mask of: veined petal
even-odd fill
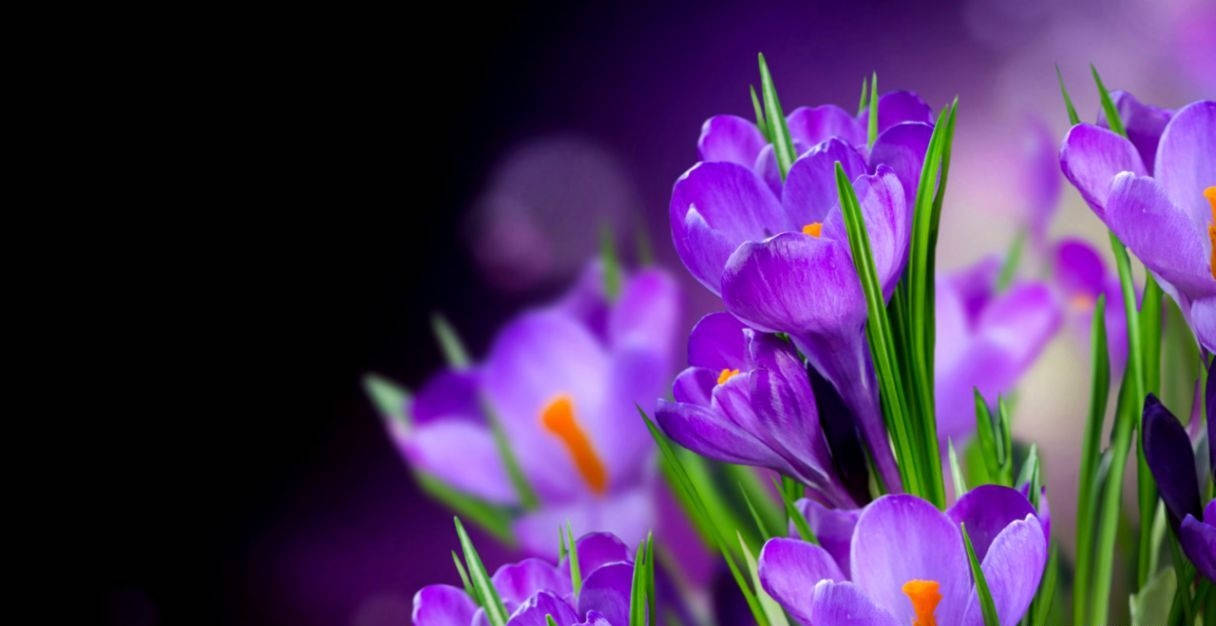
[[[835,174],[835,163],[840,162],[850,180],[867,172],[865,160],[851,145],[837,138],[831,138],[817,145],[796,161],[790,169],[782,191],[782,204],[792,223],[798,227],[815,222],[824,222],[828,213],[840,205]]]
[[[821,547],[796,539],[776,537],[768,540],[761,551],[758,561],[758,573],[762,586],[779,603],[805,624],[811,624],[814,584],[821,580],[841,581],[845,579],[830,554]]]
[[[680,373],[673,382],[672,395],[677,403],[687,403],[707,407],[711,404],[713,386],[716,386],[720,372],[704,367],[689,367]]]
[[[753,122],[734,115],[718,115],[710,118],[703,124],[698,144],[701,160],[705,162],[715,162],[719,161],[730,162],[750,167],[761,149],[768,143]]]
[[[1031,514],[1010,524],[996,536],[981,564],[995,607],[1001,626],[1014,626],[1025,614],[1037,591],[1047,558],[1047,545],[1041,525],[1035,515]],[[977,593],[973,590],[970,594],[963,623],[968,626],[983,626],[983,619]]]
[[[918,122],[929,123],[933,121],[931,108],[914,92],[901,90],[885,93],[879,98],[878,107],[878,130],[880,134],[899,123],[908,122]],[[858,125],[863,131],[868,127],[869,111],[868,106],[858,117]]]
[[[673,189],[669,212],[674,244],[678,254],[693,275],[715,293],[719,292],[722,269],[727,259],[739,244],[763,239],[776,233],[791,230],[791,225],[775,196],[749,168],[732,163],[698,163],[677,180]]]
[[[1110,93],[1122,120],[1129,139],[1136,148],[1146,166],[1153,167],[1158,146],[1162,134],[1174,112],[1170,110],[1143,104],[1127,91],[1118,90]],[[1108,127],[1104,112],[1099,112],[1099,124],[1104,127]]]
[[[630,595],[634,566],[633,564],[617,562],[601,566],[586,577],[578,601],[580,614],[593,610],[598,612],[611,624],[629,624]]]
[[[865,127],[859,124],[852,116],[836,105],[828,104],[815,107],[798,107],[787,116],[787,122],[791,136],[795,140],[811,146],[835,137],[855,146],[865,145]]]
[[[579,621],[579,616],[566,601],[554,594],[546,591],[541,591],[530,597],[527,602],[519,606],[506,622],[506,626],[547,626],[546,616],[552,616],[556,622],[558,626],[571,626]]]
[[[797,474],[788,463],[750,433],[741,428],[715,408],[660,401],[656,414],[656,420],[667,435],[681,445],[702,455],[716,460],[772,468],[792,476]]]
[[[853,182],[869,239],[875,267],[886,297],[889,297],[903,270],[906,261],[911,223],[911,213],[899,181],[892,170],[885,165],[879,165],[875,174],[859,176]],[[842,211],[836,210],[830,214],[824,224],[823,235],[841,242],[849,250]]]
[[[1147,173],[1134,146],[1126,139],[1109,130],[1088,124],[1078,124],[1071,128],[1065,138],[1060,153],[1060,161],[1063,172],[1098,216],[1105,220],[1106,204],[1113,178],[1121,172],[1129,171],[1141,177]]]
[[[412,623],[419,626],[470,626],[476,606],[463,590],[450,585],[429,585],[421,589],[414,595],[413,602]]]
[[[850,577],[850,547],[856,523],[862,509],[850,509],[828,508],[812,500],[804,498],[797,501],[796,506],[799,512],[807,519],[808,525],[814,533],[820,544],[832,557],[846,579]],[[792,537],[795,531],[791,522],[790,532]]]
[[[1153,271],[1192,298],[1216,295],[1216,281],[1211,274],[1209,260],[1211,245],[1201,229],[1185,211],[1184,207],[1171,202],[1158,180],[1125,173],[1116,176],[1112,185],[1107,207],[1107,223],[1124,244]]]
[[[503,565],[497,569],[490,580],[504,602],[515,605],[525,603],[536,591],[548,591],[560,596],[568,595],[572,591],[569,576],[562,574],[553,564],[538,558],[527,558],[517,562]]]
[[[1203,195],[1205,188],[1216,185],[1216,101],[1199,101],[1180,109],[1169,122],[1162,133],[1156,159],[1154,174],[1171,202],[1186,213],[1203,230],[1212,221],[1211,206]]]
[[[998,485],[980,485],[960,497],[946,513],[957,523],[965,524],[978,558],[983,561],[992,542],[1010,524],[1036,514],[1028,499],[1015,489]]]
[[[746,343],[743,332],[747,327],[731,314],[724,312],[716,312],[702,317],[693,328],[689,336],[687,357],[690,365],[716,370],[729,369],[747,369]]]
[[[898,178],[905,193],[906,200],[909,205],[915,202],[917,188],[926,153],[933,130],[931,124],[920,122],[903,122],[892,126],[880,134],[871,150],[869,162],[871,168],[876,168],[880,163],[890,166]]]
[[[1209,522],[1202,522],[1189,515],[1182,522],[1179,532],[1179,538],[1185,553],[1201,574],[1212,581],[1216,581],[1216,526]],[[1212,500],[1206,508],[1211,511],[1216,500]],[[1216,514],[1208,513],[1205,517],[1212,518]]]
[[[812,612],[817,624],[830,624],[836,626],[899,626],[900,622],[868,599],[854,583],[824,580],[816,584],[813,593]]]

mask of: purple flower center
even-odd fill
[[[606,492],[608,479],[606,468],[594,447],[589,436],[575,416],[573,400],[570,395],[562,393],[556,396],[541,410],[540,419],[542,426],[557,438],[566,448],[583,480],[594,494],[601,495]]]

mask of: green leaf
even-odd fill
[[[1091,320],[1091,388],[1089,408],[1082,444],[1078,485],[1076,532],[1077,542],[1076,569],[1077,591],[1074,595],[1074,623],[1080,623],[1087,614],[1088,593],[1081,592],[1088,583],[1093,559],[1093,543],[1091,535],[1097,502],[1094,491],[1096,486],[1102,435],[1110,383],[1110,371],[1105,322],[1106,296],[1102,293],[1096,301]]]
[[[455,369],[466,369],[470,363],[470,359],[460,338],[455,330],[442,314],[434,312],[431,319],[433,331],[449,366]]]
[[[1170,568],[1163,568],[1151,577],[1140,590],[1129,597],[1129,606],[1132,626],[1155,626],[1167,623],[1177,584],[1175,571]]]
[[[985,575],[977,558],[970,538],[964,524],[960,525],[965,546],[982,611],[985,626],[1001,626]]]
[[[1023,252],[1024,246],[1027,236],[1027,232],[1024,228],[1018,230],[1012,242],[1001,267],[996,286],[997,291],[1003,291],[1008,288],[1016,274],[1017,269]]]
[[[801,539],[810,543],[818,545],[818,541],[816,535],[810,528],[806,519],[797,508],[795,501],[788,492],[774,482],[774,486],[778,489],[781,494],[788,521],[793,523]]]
[[[861,88],[860,97],[858,105],[857,115],[860,116],[865,111],[867,104],[867,98],[868,80],[864,76],[861,82]]]
[[[721,553],[754,618],[759,626],[770,626],[768,621],[748,581],[744,578],[729,549],[726,540],[712,520],[701,496],[683,466],[671,443],[658,427],[653,423],[642,408],[636,407],[648,430],[659,448],[661,461],[673,489],[683,494],[683,498],[691,510],[693,519],[708,520],[703,530],[709,537],[712,546]]]
[[[782,608],[763,588],[759,578],[757,561],[740,533],[737,537],[753,585],[757,591],[757,597],[772,626],[788,626],[788,621]]]
[[[784,114],[780,104],[774,83],[765,60],[764,55],[760,53],[758,58],[766,122],[771,126],[772,142],[781,177],[783,181],[797,156]]]
[[[1038,592],[1032,602],[1029,612],[1032,624],[1039,626],[1048,624],[1054,597],[1056,592],[1059,567],[1058,561],[1059,555],[1058,545],[1052,540],[1050,548],[1049,556]]]
[[[982,453],[987,481],[999,484],[1001,472],[999,445],[999,436],[996,428],[987,402],[977,388],[973,388],[973,394],[976,418],[977,442]]]
[[[481,402],[483,412],[491,429],[496,448],[503,461],[509,477],[515,489],[521,505],[526,510],[536,510],[539,506],[539,500],[523,472],[514,454],[496,413],[487,401],[483,398]]]
[[[558,626],[555,620],[551,614],[546,614],[546,626]]]
[[[653,532],[648,532],[645,544],[646,548],[645,559],[646,557],[646,596],[648,600],[648,615],[653,616],[652,621],[657,621],[659,615],[657,605],[657,595],[655,581],[655,556]]]
[[[1131,375],[1124,378],[1116,411],[1113,438],[1110,447],[1112,452],[1109,472],[1104,482],[1100,498],[1100,509],[1094,519],[1098,526],[1098,532],[1095,543],[1091,598],[1088,602],[1089,612],[1086,617],[1086,623],[1104,624],[1108,622],[1110,592],[1111,591],[1116,534],[1120,517],[1121,489],[1126,464],[1131,442],[1131,435],[1137,419],[1138,402],[1131,399]],[[1134,355],[1129,351],[1128,368],[1132,366]]]
[[[363,384],[365,391],[382,418],[396,422],[407,434],[412,426],[412,420],[407,410],[407,406],[412,399],[408,389],[399,386],[386,378],[374,373],[368,373],[363,378]]]
[[[622,275],[621,266],[615,243],[615,237],[611,228],[605,225],[600,232],[600,258],[603,275],[603,282],[605,297],[610,302],[614,302],[619,295],[621,288]]]
[[[740,491],[759,536],[762,542],[772,537],[776,534],[769,530],[765,523],[756,509],[750,497],[746,488],[740,483]]]
[[[1028,498],[1035,510],[1038,511],[1041,484],[1040,463],[1037,444],[1032,443],[1029,450],[1027,457],[1023,464],[1017,480],[1013,484],[1017,486],[1029,485]]]
[[[1080,123],[1080,119],[1067,90],[1058,63],[1055,67],[1059,86],[1066,108],[1070,125],[1076,125]]]
[[[435,477],[415,469],[413,473],[418,484],[425,493],[459,515],[475,523],[505,545],[512,547],[516,544],[512,529],[512,515],[509,509],[485,501],[475,496],[454,488]]]
[[[1092,63],[1090,66],[1092,75],[1099,93],[1100,100],[1109,128],[1114,132],[1126,138],[1127,134],[1125,127],[1116,107],[1101,79],[1095,66]]]
[[[629,626],[646,626],[647,599],[646,594],[646,546],[643,542],[638,545],[635,553],[634,566],[632,576],[629,611]]]
[[[454,521],[471,582],[478,604],[484,608],[486,616],[492,626],[504,626],[508,616],[506,609],[492,583],[483,563],[472,542],[458,517],[453,517]]]
[[[581,590],[582,584],[581,570],[579,562],[579,556],[575,539],[573,535],[571,523],[567,522],[566,531],[569,541],[569,566],[573,593],[577,597]]]
[[[757,127],[768,142],[772,143],[773,139],[771,130],[766,122],[762,106],[753,86],[749,85],[749,92],[754,111],[755,118]]]
[[[871,82],[867,136],[867,147],[872,148],[878,136],[878,107],[879,95],[877,85],[877,75],[874,71],[871,78]]]
[[[948,439],[948,456],[956,499],[960,497],[968,491],[963,472],[961,468],[953,445],[952,440]]]
[[[1013,486],[1013,442],[1011,432],[1011,411],[1008,401],[1008,396],[998,396],[998,418],[996,431],[999,435],[998,440],[998,449],[1001,473],[1001,484],[1008,486]]]
[[[470,582],[469,577],[464,567],[455,551],[451,551],[452,558],[462,583],[465,593],[470,597],[475,597],[475,592]]]
[[[753,519],[757,513],[766,529],[780,529],[785,521],[782,509],[772,497],[768,489],[758,476],[754,468],[747,466],[731,464],[724,464],[726,475],[742,488],[745,504],[750,508],[755,510],[751,512]]]

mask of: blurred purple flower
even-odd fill
[[[678,376],[673,385],[674,402],[660,401],[656,416],[661,427],[678,443],[704,456],[722,461],[765,467],[801,480],[819,500],[838,506],[855,506],[853,499],[837,478],[806,369],[796,350],[786,341],[752,330],[727,313],[714,313],[702,318],[694,328],[688,341],[689,367]]]
[[[593,265],[575,287],[554,305],[523,313],[499,332],[485,360],[470,369],[441,371],[419,391],[409,408],[413,425],[387,420],[391,436],[411,465],[458,489],[494,503],[516,504],[517,496],[495,444],[484,410],[492,409],[527,481],[539,495],[540,509],[521,516],[514,529],[524,547],[535,554],[554,554],[554,530],[569,521],[576,533],[607,529],[634,543],[656,524],[655,477],[650,461],[654,449],[634,404],[651,409],[671,369],[670,357],[679,315],[678,290],[672,278],[660,270],[645,270],[626,278],[614,303],[604,297],[599,265]]]
[[[997,259],[989,257],[967,269],[950,276],[939,276],[936,285],[935,405],[937,413],[938,435],[943,442],[949,437],[958,442],[970,435],[975,426],[974,389],[978,389],[989,403],[1010,390],[1033,363],[1059,327],[1061,316],[1059,303],[1045,284],[1029,281],[1016,283],[1003,292],[995,292],[998,267]]]
[[[1093,309],[1099,296],[1105,295],[1106,301],[1104,314],[1109,356],[1112,369],[1116,374],[1124,368],[1127,352],[1126,320],[1121,290],[1117,276],[1108,273],[1102,259],[1095,249],[1083,240],[1070,238],[1061,240],[1056,245],[1054,259],[1054,283],[1064,304],[1064,313],[1067,326],[1074,331],[1079,341],[1088,349],[1091,341],[1090,337]]]
[[[582,587],[577,595],[573,593],[568,558],[564,558],[555,566],[544,560],[532,558],[501,566],[490,580],[509,613],[508,626],[547,626],[546,615],[552,616],[559,626],[626,626],[629,622],[630,591],[634,567],[630,551],[625,543],[610,533],[590,533],[576,541]],[[413,623],[417,626],[479,626],[487,623],[483,611],[462,589],[449,585],[437,584],[421,588],[413,598]]]
[[[865,507],[856,518],[849,543],[847,571],[840,567],[841,550],[830,545],[822,547],[791,538],[772,538],[765,545],[759,558],[759,576],[764,589],[801,624],[848,624],[894,626],[912,623],[981,625],[983,621],[959,526],[965,524],[988,583],[1002,625],[1013,625],[1023,616],[1036,592],[1047,558],[1047,540],[1042,523],[1025,497],[1011,488],[988,485],[970,491],[945,513],[925,501],[910,495],[885,495]]]
[[[1028,120],[1023,145],[1021,176],[1021,187],[1025,195],[1025,225],[1032,241],[1040,250],[1044,248],[1050,221],[1057,207],[1060,193],[1060,176],[1055,138],[1041,118],[1034,117]]]
[[[1070,130],[1061,149],[1060,158],[1063,171],[1097,215],[1154,274],[1164,290],[1172,296],[1201,343],[1210,350],[1216,349],[1216,261],[1211,240],[1216,239],[1216,101],[1199,101],[1186,106],[1172,116],[1159,136],[1150,177],[1142,150],[1151,143],[1151,125],[1144,123],[1141,146],[1097,125],[1079,124]],[[1132,115],[1128,123],[1140,118]],[[1154,120],[1155,115],[1141,115]]]

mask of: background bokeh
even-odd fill
[[[1216,94],[1216,4],[1206,0],[1109,0],[1082,2],[973,0],[892,2],[680,3],[646,5],[553,3],[487,8],[437,7],[438,14],[408,13],[399,32],[373,29],[381,45],[365,47],[352,36],[350,98],[341,114],[356,118],[363,109],[383,120],[331,119],[336,132],[364,133],[368,153],[351,154],[360,171],[343,171],[350,192],[319,214],[298,217],[307,224],[288,257],[272,259],[266,289],[288,282],[306,288],[283,315],[308,322],[292,326],[289,351],[257,361],[256,368],[288,370],[287,382],[248,390],[261,401],[233,406],[209,481],[221,504],[216,520],[187,552],[198,564],[189,593],[163,572],[185,555],[169,550],[154,493],[131,496],[114,521],[105,608],[112,624],[173,623],[200,616],[223,623],[380,625],[409,623],[410,598],[423,583],[456,581],[448,553],[455,544],[449,515],[421,497],[358,385],[361,374],[375,370],[414,388],[442,361],[427,324],[431,311],[443,311],[479,355],[498,326],[529,303],[552,296],[594,250],[600,227],[648,236],[658,262],[673,270],[685,286],[688,323],[716,304],[682,269],[671,248],[666,219],[670,185],[696,158],[695,144],[703,119],[720,112],[751,116],[746,86],[757,82],[756,52],[766,53],[787,111],[800,104],[855,106],[862,77],[877,70],[881,89],[915,89],[936,109],[958,94],[961,108],[939,252],[939,267],[950,269],[1007,248],[1023,208],[1020,166],[1030,119],[1039,119],[1059,138],[1067,126],[1052,67],[1058,61],[1084,119],[1098,111],[1086,64],[1097,63],[1110,87],[1131,90],[1144,101],[1171,107]],[[1015,429],[1022,438],[1032,437],[1043,446],[1057,528],[1071,530],[1076,453],[1089,379],[1079,346],[1062,333],[1021,386]],[[1067,186],[1051,234],[1080,234],[1101,243],[1101,225]],[[479,536],[490,569],[511,556]]]

